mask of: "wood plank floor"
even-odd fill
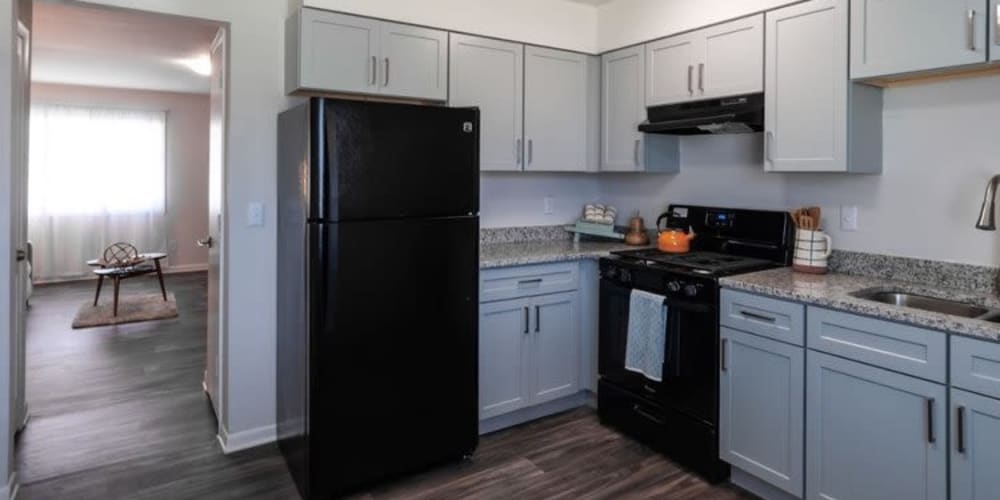
[[[275,446],[268,446],[228,456],[222,454],[215,439],[216,423],[201,388],[205,346],[205,274],[168,275],[168,288],[177,295],[180,318],[158,322],[74,331],[68,327],[79,305],[92,297],[93,282],[38,287],[28,318],[28,396],[31,419],[18,441],[17,461],[21,500],[56,499],[298,499]],[[600,425],[593,410],[581,409],[483,437],[474,459],[380,486],[359,495],[356,499],[559,499],[661,498],[733,500],[753,497],[730,486],[711,486],[636,442]],[[157,290],[154,280],[136,279],[125,284],[124,292]]]

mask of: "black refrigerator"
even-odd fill
[[[279,115],[278,189],[277,414],[279,445],[303,499],[327,498],[347,493],[377,482],[471,455],[478,443],[479,110],[313,98]]]

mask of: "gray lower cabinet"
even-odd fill
[[[799,498],[803,495],[804,462],[804,414],[805,348],[722,327],[721,331],[722,353],[720,381],[720,459]]]
[[[566,292],[485,303],[480,305],[479,378],[480,419],[483,420],[576,394],[580,390],[579,375],[580,332],[577,291]]]
[[[820,500],[943,499],[947,497],[947,392],[945,386],[813,351],[807,353],[807,394],[806,429],[807,498]]]
[[[951,453],[951,500],[993,500],[1000,496],[1000,401],[957,389],[951,389],[952,440]]]

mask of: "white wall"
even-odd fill
[[[599,7],[597,41],[598,51],[603,52],[685,31],[771,9],[796,2],[801,0],[615,0]]]
[[[481,177],[481,226],[485,228],[563,224],[577,220],[585,203],[600,201],[600,176],[589,174],[544,174],[513,172],[511,173],[484,173]],[[544,214],[544,197],[553,197],[553,214]]]
[[[35,83],[32,87],[32,101],[38,102],[167,112],[167,162],[167,212],[168,248],[170,255],[168,262],[170,267],[184,269],[204,268],[208,261],[207,249],[198,247],[195,241],[208,235],[208,146],[209,102],[207,94],[196,94],[101,88],[70,85]]]
[[[553,47],[592,53],[597,53],[597,9],[589,5],[561,0],[366,0],[303,0],[303,4],[307,6],[405,22]]]

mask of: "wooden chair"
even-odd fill
[[[147,274],[157,273],[163,299],[167,300],[159,259],[154,258],[152,264],[142,255],[138,251],[133,245],[123,242],[119,242],[111,245],[105,250],[99,263],[99,268],[93,271],[98,277],[97,289],[93,307],[97,307],[104,279],[108,278],[113,281],[114,293],[113,315],[117,316],[119,301],[120,284],[122,280]]]

